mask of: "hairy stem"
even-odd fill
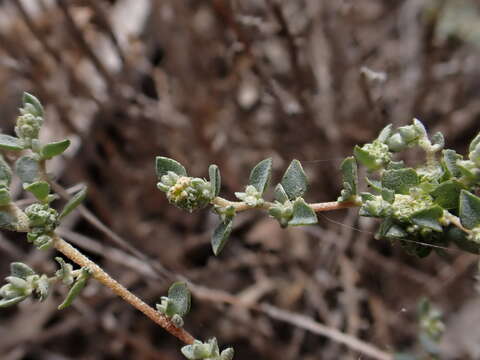
[[[186,344],[193,344],[194,338],[192,335],[182,328],[178,328],[164,315],[160,313],[148,305],[115,280],[94,262],[89,259],[74,247],[62,239],[58,235],[54,235],[55,240],[54,245],[56,249],[78,265],[88,267],[91,273],[91,276],[104,285],[112,290],[116,294],[131,305],[143,313],[153,321]]]
[[[217,197],[212,200],[212,204],[224,207],[233,206],[237,212],[245,211],[250,209],[257,208],[267,210],[274,205],[272,202],[264,202],[261,206],[253,207],[249,205],[244,202],[238,201],[230,201],[221,197]],[[358,207],[360,204],[354,201],[342,202],[332,201],[334,202],[312,203],[308,205],[316,212],[330,211],[347,208]]]

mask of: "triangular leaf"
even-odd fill
[[[393,190],[397,193],[404,194],[408,194],[410,188],[419,184],[419,179],[417,174],[414,169],[410,168],[405,169],[391,170],[387,170],[383,173],[382,178],[382,186]]]
[[[272,169],[272,158],[267,158],[258,163],[251,171],[249,180],[249,184],[255,187],[260,194],[263,194],[270,180]]]
[[[39,179],[39,167],[38,160],[31,156],[25,155],[18,159],[15,164],[15,171],[19,178],[21,179],[22,183],[27,183],[27,184],[35,182]]]
[[[167,174],[170,170],[180,176],[187,176],[187,172],[185,168],[185,167],[175,160],[165,157],[157,156],[156,159],[156,174],[159,179],[164,175],[168,175]]]
[[[182,282],[176,282],[170,286],[168,293],[168,297],[171,301],[173,305],[173,312],[183,317],[189,312],[191,303],[191,295],[186,283]]]
[[[477,146],[478,145],[480,144],[480,133],[476,135],[476,136],[471,142],[469,146],[469,152],[473,152]]]
[[[391,124],[389,124],[382,129],[378,137],[377,138],[379,142],[385,143],[392,133],[392,129],[393,125]]]
[[[42,157],[45,159],[49,159],[55,156],[62,154],[69,146],[71,142],[69,139],[66,139],[61,141],[49,143],[44,146],[41,150]]]
[[[442,227],[439,221],[443,214],[443,209],[437,205],[433,207],[429,208],[418,211],[411,215],[411,221],[415,224],[420,226],[429,228],[435,231],[442,232]]]
[[[212,193],[214,197],[218,196],[220,192],[221,184],[221,178],[219,169],[217,165],[213,164],[209,166],[209,178],[211,186]]]
[[[452,179],[453,180],[446,181],[442,183],[433,190],[430,194],[434,199],[435,203],[445,209],[457,209],[459,205],[459,197],[461,191],[464,187],[458,180]]]
[[[44,113],[44,111],[43,107],[41,103],[36,97],[29,93],[24,91],[22,100],[24,108],[27,104],[31,104],[36,112],[32,114],[40,117],[43,117]]]
[[[287,224],[291,226],[296,226],[316,224],[318,221],[316,214],[310,206],[305,202],[303,198],[297,198],[293,205],[293,215],[292,219]]]
[[[59,219],[61,219],[68,215],[70,213],[78,206],[82,203],[86,196],[88,189],[85,185],[81,190],[76,193],[67,203],[64,207],[62,211],[59,216]]]
[[[0,134],[0,149],[5,150],[10,150],[17,151],[22,150],[24,149],[24,145],[22,140],[18,138],[14,137],[4,134]]]
[[[49,194],[50,192],[50,186],[47,182],[43,181],[37,181],[30,184],[26,184],[23,189],[30,192],[39,200],[45,200]]]
[[[0,153],[0,185],[4,185],[7,187],[10,185],[12,177],[12,172],[10,167],[4,159],[2,155]]]
[[[211,243],[213,251],[216,256],[219,255],[228,241],[231,232],[233,227],[233,222],[230,218],[225,222],[221,222],[215,229],[211,239]]]
[[[466,227],[467,229],[471,229],[480,225],[480,198],[476,196],[465,190],[461,190],[460,196],[459,215],[462,225]]]
[[[277,185],[275,188],[275,200],[283,204],[284,203],[288,200],[288,197],[282,185],[281,184],[277,184]]]
[[[285,192],[290,200],[293,200],[299,197],[303,196],[307,189],[308,183],[306,175],[304,171],[300,162],[296,159],[291,162],[284,175],[281,181],[281,185],[282,185]]]

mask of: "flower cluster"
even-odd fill
[[[27,235],[28,241],[32,243],[40,249],[48,249],[53,243],[52,233],[58,224],[58,212],[47,204],[34,203],[25,209],[25,213],[29,220],[30,230]]]
[[[202,342],[197,340],[191,345],[184,346],[181,350],[183,355],[190,360],[232,360],[234,355],[234,348],[228,348],[224,350],[220,353],[218,345],[216,338],[212,338],[206,342]]]
[[[185,176],[181,176],[170,170],[167,174],[162,176],[156,186],[162,191],[166,192],[166,195],[169,202],[180,208],[191,212],[194,210],[202,208],[209,204],[213,197],[210,183],[204,179]]]

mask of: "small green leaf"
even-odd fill
[[[32,269],[27,265],[23,263],[19,262],[15,262],[10,264],[10,268],[11,276],[17,277],[25,280],[28,276],[35,275],[35,273],[33,269]]]
[[[291,226],[296,226],[316,224],[318,221],[316,214],[310,206],[305,202],[303,198],[297,198],[293,205],[293,215],[292,219],[287,224]]]
[[[442,151],[442,155],[443,155],[441,162],[443,166],[447,171],[449,175],[449,177],[460,177],[461,173],[459,168],[457,164],[457,160],[461,160],[462,156],[458,154],[453,150],[449,149],[447,149]]]
[[[59,216],[59,219],[61,219],[68,215],[70,213],[83,202],[87,194],[88,189],[85,185],[81,190],[76,193],[67,203],[64,207],[62,211]]]
[[[164,175],[167,175],[170,170],[180,176],[187,176],[187,172],[184,166],[182,165],[178,162],[172,159],[165,157],[157,156],[156,159],[156,174],[159,179]]]
[[[382,189],[382,186],[380,181],[373,179],[371,179],[367,177],[365,177],[365,179],[367,183],[368,186],[379,193],[381,193]]]
[[[282,185],[281,184],[277,184],[277,185],[275,188],[275,200],[283,204],[284,203],[288,200],[288,197]]]
[[[24,145],[22,140],[18,138],[14,137],[4,134],[0,134],[0,149],[5,150],[10,150],[17,151],[22,150],[24,149]]]
[[[220,192],[221,184],[221,178],[219,169],[217,165],[213,164],[209,166],[209,178],[211,186],[212,193],[214,197],[218,196]]]
[[[339,202],[349,201],[357,195],[358,176],[357,171],[357,164],[354,157],[348,157],[341,163],[341,168],[343,180],[343,184],[344,190],[342,190],[342,193],[338,200]]]
[[[3,187],[0,187],[0,206],[4,206],[10,204],[11,200],[11,198],[10,193],[8,189]]]
[[[249,184],[255,187],[260,194],[263,194],[268,185],[271,176],[272,168],[272,158],[267,158],[258,163],[251,171],[249,180]]]
[[[39,164],[37,159],[29,155],[25,155],[20,158],[16,161],[15,167],[15,171],[19,178],[21,179],[22,183],[27,183],[27,184],[35,182],[39,179]]]
[[[386,201],[391,204],[394,202],[395,198],[395,193],[394,191],[387,188],[382,188],[381,193],[382,199]]]
[[[282,185],[285,192],[290,200],[293,200],[304,195],[308,187],[308,183],[306,175],[304,171],[300,162],[296,159],[291,162],[284,175],[281,181],[281,185]]]
[[[17,224],[17,218],[9,212],[8,211],[0,210],[0,228],[10,230],[16,230]]]
[[[211,239],[211,243],[213,251],[216,256],[219,255],[228,241],[231,232],[233,227],[233,220],[229,219],[225,222],[221,222],[215,229]]]
[[[367,151],[356,145],[354,148],[354,155],[356,159],[370,171],[373,171],[381,168],[382,164],[377,162],[377,159]]]
[[[26,107],[27,104],[31,104],[35,110],[36,111],[32,114],[36,116],[43,117],[44,115],[44,111],[43,106],[42,106],[40,101],[34,96],[33,95],[28,93],[29,92],[25,92],[24,91],[22,100],[23,104],[23,107]]]
[[[49,195],[50,191],[50,186],[47,182],[43,181],[38,181],[30,184],[26,184],[23,189],[30,192],[39,200],[45,200],[48,195]]]
[[[462,225],[466,227],[467,229],[471,229],[480,225],[480,198],[476,196],[465,190],[461,190],[460,196],[459,215]]]
[[[49,143],[42,147],[41,152],[42,158],[46,159],[50,159],[61,154],[69,147],[71,143],[69,139],[66,139],[61,141]]]
[[[409,235],[408,234],[403,228],[395,223],[391,218],[386,218],[381,224],[378,231],[378,235],[382,238],[391,239],[395,240],[396,239],[400,239],[405,238]]]
[[[413,214],[410,219],[416,225],[429,228],[435,231],[440,232],[442,231],[442,227],[439,220],[443,215],[443,209],[437,205],[433,207],[429,208],[418,211]]]
[[[28,297],[26,296],[20,296],[10,299],[0,299],[0,308],[4,308],[9,307],[15,305],[24,300]]]
[[[452,179],[453,180],[446,181],[442,183],[433,190],[430,194],[434,199],[435,203],[447,210],[452,209],[457,209],[459,205],[459,197],[461,191],[464,187],[458,180]]]
[[[473,152],[480,143],[480,133],[476,135],[476,136],[471,142],[469,146],[469,152]]]
[[[7,187],[10,185],[12,177],[12,172],[10,167],[4,159],[2,155],[0,153],[0,185],[4,185]]]
[[[176,282],[170,286],[168,293],[168,297],[171,301],[173,305],[173,309],[174,313],[179,315],[183,317],[189,312],[191,303],[191,295],[186,283],[182,282]]]
[[[391,124],[389,124],[382,129],[378,137],[377,138],[380,142],[385,143],[392,133],[392,129],[393,125]]]
[[[62,310],[66,308],[72,304],[75,299],[80,293],[83,290],[87,283],[87,281],[90,276],[89,271],[86,269],[82,268],[82,271],[77,280],[71,288],[66,297],[64,301],[58,306],[58,310]]]
[[[397,193],[402,194],[408,194],[410,188],[419,184],[418,176],[414,169],[410,168],[394,170],[387,170],[383,173],[382,178],[382,186],[393,190]]]

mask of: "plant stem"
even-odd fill
[[[160,313],[148,305],[115,280],[94,262],[89,259],[78,250],[55,234],[54,237],[54,245],[56,249],[78,265],[86,267],[90,270],[91,276],[104,285],[112,290],[116,294],[131,305],[140,311],[171,334],[179,339],[186,344],[191,344],[195,341],[192,335],[182,328],[178,328],[164,315]]]
[[[264,202],[261,206],[253,207],[249,205],[244,202],[238,201],[230,201],[221,197],[217,197],[212,200],[212,205],[217,205],[223,207],[233,206],[237,212],[245,211],[250,209],[257,208],[267,210],[274,205],[272,202]],[[361,205],[354,201],[342,202],[333,201],[333,202],[314,203],[308,204],[315,212],[329,211],[347,208],[357,207]]]

